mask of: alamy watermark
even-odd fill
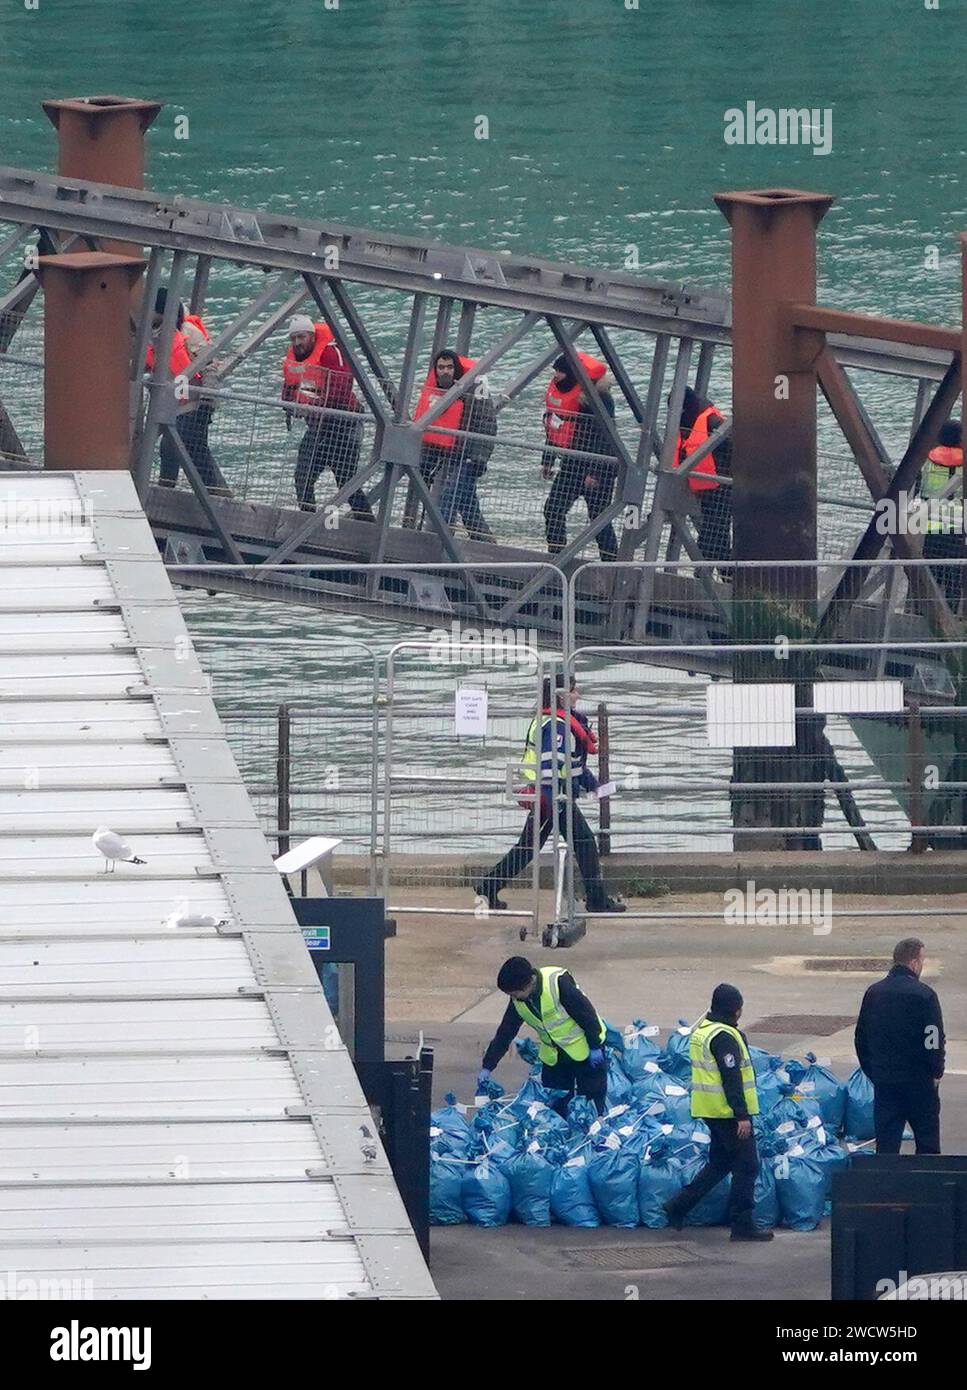
[[[464,626],[457,620],[453,620],[449,631],[438,629],[432,630],[428,639],[431,645],[427,659],[430,664],[477,664],[492,665],[523,664],[536,667],[537,630],[505,627],[493,627],[477,628]]]
[[[32,1276],[21,1275],[15,1270],[8,1269],[0,1283],[0,1301],[69,1301],[90,1300],[94,1299],[94,1285],[92,1278],[39,1278]]]
[[[828,155],[832,148],[832,108],[775,108],[758,106],[754,100],[748,100],[744,108],[732,107],[724,112],[724,142],[730,145],[795,145],[812,146],[813,155]]]
[[[724,920],[731,925],[811,926],[814,935],[829,935],[832,930],[832,893],[830,889],[788,888],[777,889],[757,888],[755,880],[748,880],[743,888],[734,888],[725,891]]]

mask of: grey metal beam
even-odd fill
[[[304,279],[316,304],[336,338],[355,379],[367,402],[373,415],[386,424],[389,419],[386,404],[382,397],[374,388],[357,355],[348,342],[336,316],[326,299],[319,277],[307,274]],[[383,386],[384,394],[387,387]]]
[[[175,447],[179,455],[181,466],[187,476],[192,489],[215,535],[233,564],[245,564],[244,560],[231,533],[223,524],[218,511],[214,506],[211,498],[182,439],[173,426],[167,423],[162,428],[167,431],[169,440]]]
[[[398,422],[404,421],[408,415],[416,368],[416,361],[420,350],[427,299],[425,293],[414,294],[404,353],[399,392],[395,409],[395,417]]]
[[[460,355],[470,356],[470,351],[477,306],[474,301],[466,300],[462,303],[456,338],[456,350]]]
[[[365,358],[391,406],[396,409],[396,396],[390,373],[385,365],[361,315],[343,283],[337,278],[331,278],[328,282],[334,298],[349,326],[356,337]]]
[[[431,348],[431,360],[447,346],[447,339],[449,335],[454,301],[445,297],[440,299],[438,306]]]
[[[201,372],[236,336],[259,316],[276,297],[280,290],[291,282],[294,276],[289,272],[284,272],[271,278],[269,283],[243,311],[239,314],[212,340],[194,360],[193,364],[195,372]],[[300,293],[300,300],[305,297],[304,293]]]
[[[207,294],[212,258],[206,255],[198,255],[189,302],[189,313],[201,315]]]
[[[173,256],[169,278],[167,299],[155,349],[155,359],[145,420],[137,450],[132,457],[132,474],[139,497],[143,499],[150,481],[151,464],[160,426],[167,418],[174,405],[171,395],[171,373],[170,366],[171,348],[176,325],[182,279],[187,255],[187,251],[176,251]],[[149,317],[153,314],[153,302],[143,304],[143,314]]]
[[[644,415],[644,405],[625,368],[620,356],[615,349],[605,328],[600,325],[591,325],[591,330],[601,352],[636,420],[640,423]]]
[[[614,420],[605,408],[576,350],[564,331],[563,326],[555,315],[547,315],[547,321],[571,368],[572,372],[583,388],[583,393],[611,444],[626,473],[634,468],[634,463],[619,434]]]
[[[278,327],[287,318],[294,314],[308,296],[308,291],[302,283],[298,288],[288,295],[266,318],[255,330],[239,343],[235,349],[228,357],[219,359],[217,363],[218,377],[219,381],[223,381],[237,369]]]

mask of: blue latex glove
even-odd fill
[[[591,1050],[589,1054],[589,1061],[592,1067],[598,1068],[605,1065],[605,1058],[603,1049],[599,1047]]]
[[[492,1073],[489,1069],[482,1068],[477,1075],[476,1084],[476,1091],[478,1095],[486,1083],[489,1079]]]

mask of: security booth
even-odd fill
[[[376,1116],[386,1151],[409,1217],[425,1257],[429,1256],[429,1138],[433,1058],[432,1048],[420,1048],[418,1055],[390,1061],[385,1058],[385,915],[383,898],[291,897],[292,906],[342,1039],[350,1054],[365,1095]]]

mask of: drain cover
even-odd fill
[[[792,1034],[810,1036],[829,1036],[855,1024],[855,1015],[845,1016],[803,1015],[776,1015],[764,1017],[749,1025],[746,1031],[751,1032],[779,1034]]]
[[[653,1245],[640,1244],[627,1246],[593,1246],[561,1250],[562,1254],[568,1257],[574,1266],[607,1270],[632,1272],[673,1267],[695,1262],[699,1256],[684,1247],[671,1244]]]
[[[804,959],[805,969],[817,971],[840,971],[879,972],[887,970],[891,967],[892,961],[886,958],[860,957],[829,958],[820,957]]]

